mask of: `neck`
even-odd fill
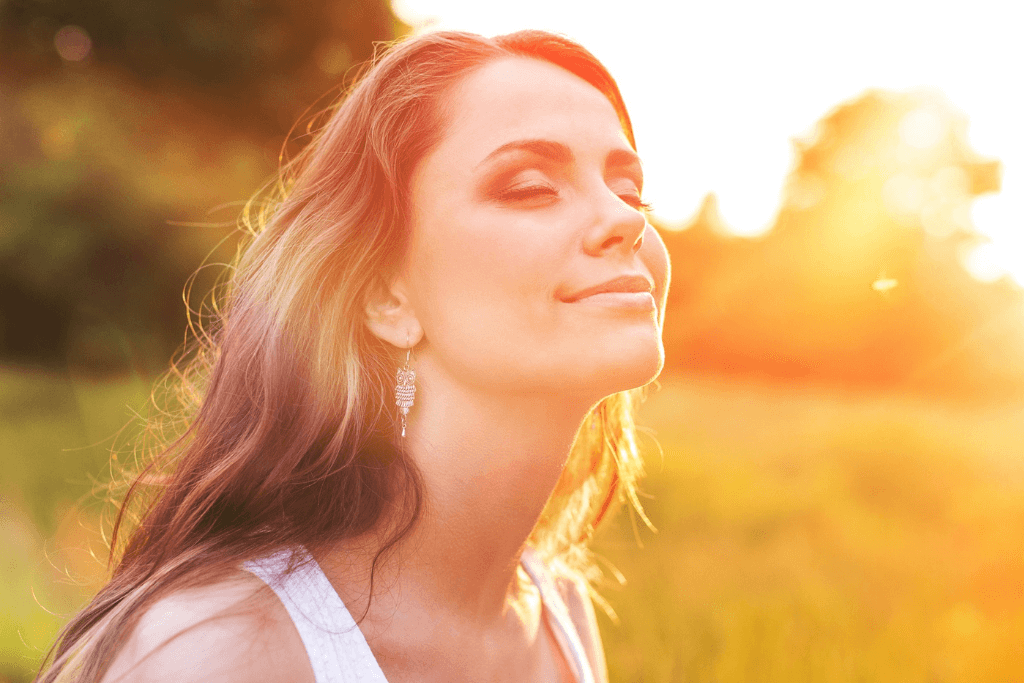
[[[421,519],[380,568],[368,621],[376,614],[389,623],[410,612],[435,618],[452,618],[482,626],[499,622],[516,603],[518,584],[516,572],[520,554],[560,476],[579,426],[591,406],[583,400],[568,403],[563,395],[493,395],[448,381],[442,373],[421,372],[415,407],[409,418],[405,447],[422,474],[426,494]]]

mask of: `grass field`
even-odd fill
[[[1024,681],[1024,406],[958,408],[899,398],[675,379],[647,403],[642,418],[654,428],[665,455],[650,458],[646,508],[659,532],[640,531],[641,550],[628,517],[621,516],[600,540],[600,548],[628,579],[624,589],[604,592],[617,611],[621,625],[602,620],[613,681],[774,682],[1001,682]]]
[[[96,481],[108,478],[110,450],[114,436],[130,419],[129,405],[139,410],[146,405],[149,383],[136,378],[102,382],[38,372],[0,370],[0,683],[29,680],[65,616],[75,610],[95,588],[97,579],[102,576],[103,540],[98,531],[99,500],[90,495]]]
[[[619,623],[600,616],[613,681],[787,682],[836,681],[1005,683],[1024,679],[1024,406],[959,407],[900,397],[677,378],[666,381],[643,408],[642,419],[660,442],[662,454],[647,439],[649,475],[644,484],[646,509],[659,531],[652,533],[623,512],[598,537],[598,551],[628,579],[624,586],[609,585],[602,591],[617,611]],[[109,382],[0,370],[0,615],[0,682],[27,681],[63,617],[86,597],[101,568],[88,550],[102,551],[102,541],[95,529],[98,505],[89,498],[90,478],[105,476],[110,438],[145,401],[149,383],[137,379]]]

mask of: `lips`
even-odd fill
[[[579,290],[561,299],[565,302],[572,303],[594,295],[608,293],[651,293],[654,287],[652,282],[646,277],[639,275],[627,275],[615,278],[591,287]]]

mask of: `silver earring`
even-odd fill
[[[410,367],[410,363],[412,347],[410,346],[407,351],[407,357],[404,367],[398,368],[397,375],[397,382],[395,391],[396,403],[400,411],[402,428],[401,435],[404,438],[406,434],[407,418],[408,413],[414,402],[415,390],[415,371]]]

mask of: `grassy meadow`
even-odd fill
[[[849,681],[982,683],[1024,679],[1024,406],[955,406],[897,396],[671,377],[645,404],[641,418],[654,436],[646,441],[649,474],[643,486],[647,511],[658,530],[654,534],[624,510],[598,536],[598,552],[628,579],[621,587],[612,582],[602,591],[618,614],[618,624],[599,614],[613,681],[758,682]],[[117,431],[146,402],[150,383],[135,377],[111,382],[4,369],[0,374],[0,615],[0,683],[27,681],[64,617],[83,601],[102,574],[103,541],[97,529],[101,503],[88,492],[108,471],[108,450]]]
[[[622,515],[600,539],[599,550],[628,578],[625,586],[604,591],[619,616],[619,625],[601,618],[612,681],[751,683],[842,682],[1006,682],[1024,679],[1024,406],[954,407],[897,397],[677,379],[668,380],[643,410],[644,422],[653,428],[664,454],[650,456],[646,509],[658,531],[634,530],[629,515]]]
[[[100,514],[108,511],[93,492],[100,481],[109,480],[110,450],[116,435],[131,419],[131,409],[144,409],[150,390],[149,381],[130,377],[110,382],[38,372],[4,369],[0,371],[0,683],[29,680],[65,617],[81,605],[104,575],[105,550],[99,522]]]

